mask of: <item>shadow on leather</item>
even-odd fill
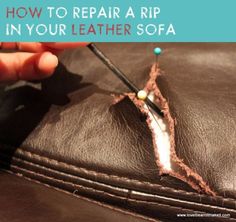
[[[60,106],[64,106],[70,102],[68,94],[86,87],[93,85],[92,83],[81,83],[82,76],[71,73],[61,64],[60,64],[52,77],[38,82],[39,87],[35,87],[36,83],[13,87],[5,86],[3,91],[0,95],[0,143],[16,147],[20,146],[27,137],[35,128],[44,117],[52,105]],[[13,155],[15,151],[11,151]]]

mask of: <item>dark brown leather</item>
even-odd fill
[[[234,54],[232,50],[236,48],[236,44],[170,44],[159,44],[165,50],[160,59],[161,67],[165,72],[159,80],[161,90],[171,105],[171,114],[177,119],[176,136],[176,150],[179,158],[204,178],[206,182],[217,193],[216,197],[198,193],[187,183],[168,175],[160,176],[155,160],[151,134],[143,116],[130,100],[126,99],[116,105],[112,105],[113,99],[110,94],[128,91],[94,55],[87,48],[69,51],[62,55],[61,60],[64,65],[60,66],[55,75],[39,84],[29,84],[7,89],[2,86],[0,114],[0,141],[5,144],[1,146],[1,158],[2,166],[31,178],[56,187],[88,197],[144,214],[150,217],[167,220],[171,218],[177,220],[176,214],[182,212],[190,212],[229,213],[232,218],[236,218],[235,183],[235,149],[234,123],[235,115],[235,76]],[[153,55],[153,49],[157,44],[100,44],[104,52],[141,88],[145,85],[151,66],[155,59]],[[227,79],[221,78],[222,72]],[[221,129],[215,129],[221,123]]]
[[[69,194],[57,191],[40,184],[35,183],[16,176],[5,173],[0,171],[0,222],[49,222],[53,221],[60,222],[84,222],[88,221],[95,222],[113,221],[118,222],[123,221],[138,222],[151,221],[150,219],[111,207],[82,198],[78,196],[76,197]]]
[[[169,47],[162,59],[162,64],[165,74],[159,78],[158,84],[164,96],[168,100],[171,107],[172,116],[177,119],[176,131],[176,150],[179,157],[182,158],[187,165],[200,174],[217,193],[225,197],[236,198],[236,62],[236,44],[179,44],[174,47]]]

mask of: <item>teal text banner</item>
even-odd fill
[[[73,42],[77,41],[88,42],[236,42],[236,0],[195,0],[126,0],[114,1],[106,0],[102,1],[80,0],[68,0],[64,1],[46,0],[42,1],[30,0],[10,0],[6,1],[1,1],[0,14],[1,21],[0,26],[0,42],[20,41],[63,42]]]

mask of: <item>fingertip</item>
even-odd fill
[[[51,49],[59,49],[57,50],[71,49],[79,47],[84,47],[88,45],[89,44],[91,43],[87,42],[60,42],[62,43],[54,42],[47,42],[49,43],[45,43],[43,44]]]
[[[49,52],[43,52],[38,61],[37,67],[38,67],[39,72],[43,74],[44,75],[49,75],[53,74],[53,73],[55,69],[58,65],[59,61],[58,62],[58,57],[53,54]]]

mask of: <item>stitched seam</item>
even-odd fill
[[[112,178],[120,180],[120,181],[133,182],[137,184],[146,185],[152,187],[157,187],[161,189],[161,190],[165,190],[175,192],[180,192],[184,194],[191,195],[193,194],[196,195],[196,193],[184,191],[185,190],[176,189],[169,187],[163,187],[162,185],[156,184],[151,183],[146,181],[142,181],[125,177],[116,175],[103,173],[94,171],[95,170],[89,170],[83,167],[79,167],[75,165],[60,161],[34,153],[31,151],[27,151],[21,148],[17,148],[16,154],[19,153],[20,153],[29,157],[33,157],[32,156],[39,160],[39,161],[44,160],[50,163],[50,162],[63,167],[63,166],[67,166],[69,168],[82,171],[87,174],[93,174],[96,176],[103,176],[108,178]],[[221,198],[220,199],[232,201],[236,204],[236,200],[231,198],[225,198],[222,196],[214,196],[219,198]],[[203,196],[207,196],[205,195],[200,195]]]
[[[13,158],[17,160],[16,161],[22,162],[36,167],[40,168],[44,170],[50,170],[55,172],[56,173],[66,176],[65,174],[60,172],[60,171],[49,169],[51,168],[47,168],[43,166],[26,161],[19,159],[15,157]],[[196,203],[197,204],[203,207],[217,208],[217,209],[220,210],[232,211],[232,210],[234,211],[235,210],[229,207],[228,208],[221,206],[212,205],[208,204]],[[25,170],[25,169],[27,170],[26,168],[22,168],[22,167],[16,164],[13,165],[16,166],[20,169]],[[79,182],[74,185],[76,185],[80,186]],[[105,185],[106,187],[106,184],[100,183],[101,185]],[[53,178],[57,179],[58,178],[54,176]],[[194,204],[195,202],[191,202],[191,200],[190,203]],[[163,196],[159,196],[165,198],[164,194]],[[31,172],[35,172],[37,171],[32,171],[31,169]],[[88,181],[92,182],[94,181],[90,180]],[[89,188],[89,186],[86,186],[87,187]],[[86,187],[83,185],[80,185],[83,186]],[[171,205],[171,206],[175,207],[172,205]],[[220,209],[218,209],[218,208],[222,208]],[[78,176],[73,176],[76,177]],[[154,201],[149,201],[152,202]],[[188,201],[186,201],[188,202],[190,202]],[[190,209],[189,207],[188,209]],[[193,209],[192,207],[191,209]]]
[[[60,161],[50,158],[40,155],[33,153],[30,151],[26,151],[20,148],[19,152],[23,154],[25,154],[30,157],[33,156],[37,159],[40,160],[45,160],[52,163],[55,162],[55,164],[63,167],[63,165],[68,167],[69,168],[83,171],[88,174],[93,174],[96,176],[102,176],[110,178],[118,179],[122,179],[124,181],[130,182],[134,182],[140,184],[148,185],[152,186],[156,186],[162,188],[169,190],[168,189],[176,191],[176,190],[172,188],[164,187],[158,184],[154,184],[149,182],[144,181],[140,181],[138,180],[125,177],[112,174],[108,174],[95,171],[86,169],[87,168],[82,167],[78,167],[72,164],[69,164],[65,162]],[[177,191],[181,191],[186,192],[182,190],[177,190]]]
[[[188,195],[195,194],[197,194],[196,193],[184,191],[185,190],[174,189],[170,187],[164,187],[161,185],[143,181],[138,180],[116,175],[103,173],[94,171],[93,170],[89,170],[83,167],[79,167],[75,166],[75,165],[60,161],[37,154],[30,151],[26,151],[21,148],[19,148],[18,151],[24,155],[31,157],[32,156],[39,160],[45,160],[49,162],[55,162],[56,165],[62,166],[64,165],[72,169],[79,170],[83,171],[88,174],[93,174],[97,176],[102,176],[110,178],[121,179],[127,182],[133,182],[139,184],[147,185],[152,187],[157,186],[155,187],[159,187],[163,190],[168,190],[176,192],[176,191],[181,192]],[[221,196],[215,196],[221,198],[222,198],[225,200],[236,202],[236,200],[231,198],[225,198]],[[201,196],[205,196],[207,195],[203,195]]]
[[[84,186],[65,181],[51,177],[43,175],[44,174],[39,174],[32,171],[23,169],[25,171],[33,174],[34,175],[39,176],[56,181],[58,181],[65,184],[77,187],[79,187],[85,190],[90,190],[93,192],[107,195],[113,197],[117,197],[121,199],[122,200],[128,201],[130,200],[136,203],[139,203],[152,204],[167,207],[171,209],[179,209],[184,210],[197,212],[206,213],[205,211],[195,211],[191,209],[176,206],[172,206],[168,204],[163,204],[149,201],[133,199],[134,198],[128,198],[122,197],[108,193],[108,192],[97,190],[93,188],[84,187]],[[40,181],[36,179],[32,179],[44,184],[46,184],[47,183],[40,182]],[[20,174],[22,177],[26,177],[27,179],[27,176]],[[13,171],[10,171],[13,173],[17,175],[18,174]],[[14,166],[12,167],[19,168],[18,166],[11,165]],[[50,187],[52,186],[48,184],[46,185],[49,185]]]
[[[62,176],[68,176],[65,173],[61,172],[60,171],[45,167],[46,166],[42,166],[38,164],[37,164],[24,160],[21,159],[16,157],[13,157],[14,160],[21,162],[19,163],[24,163],[35,167],[40,168],[47,171],[51,171],[58,174]],[[213,207],[217,208],[222,208],[223,211],[224,210],[229,211],[234,210],[235,212],[235,209],[229,207],[227,208],[222,205],[223,206],[213,205],[209,204],[197,203],[193,201],[186,201],[188,202],[195,203],[202,206],[203,207],[208,207],[212,208]],[[16,164],[12,164],[13,166],[17,166],[18,168],[23,170],[27,170],[27,169],[20,166]],[[96,182],[100,184],[101,185],[105,185],[106,187],[106,184],[98,182]],[[78,178],[78,176],[72,175],[68,175],[77,178]],[[88,179],[89,182],[95,182],[95,181]],[[81,185],[78,183],[72,183],[79,186]],[[31,170],[31,172],[35,172],[35,175],[37,175],[37,172]],[[167,196],[161,195],[161,197],[165,197],[169,198]],[[58,179],[55,176],[51,178],[53,178]],[[39,173],[41,174],[39,175],[45,175],[43,174]],[[86,186],[82,185],[80,186],[84,186],[84,187]],[[2,162],[4,162],[3,160]],[[47,176],[46,174],[45,176]]]
[[[105,186],[110,186],[108,187],[117,188],[112,185],[108,185],[108,184],[102,182],[98,182],[91,179],[87,179],[83,177],[75,176],[77,175],[68,174],[59,171],[55,169],[50,168],[33,163],[26,160],[23,160],[19,158],[15,157],[12,158],[12,159],[17,161],[18,163],[11,164],[11,166],[16,166],[20,169],[25,170],[29,170],[26,168],[19,165],[22,163],[38,168],[39,168],[45,171],[57,174],[59,174],[59,176],[65,177],[69,178],[68,177],[75,179],[74,180],[78,178],[81,179],[88,181],[90,183],[97,184]],[[128,189],[126,188],[121,188],[119,189],[124,189],[128,191]],[[35,171],[31,170],[29,171],[33,172],[38,173]],[[39,173],[45,176],[48,176],[45,174]],[[57,179],[58,178],[54,176],[53,178]],[[77,183],[75,184],[79,185],[81,184]],[[4,162],[4,161],[0,161],[1,162],[5,163]]]
[[[111,210],[120,212],[127,215],[138,218],[150,221],[160,221],[150,218],[146,217],[142,215],[131,212],[127,210],[128,211],[123,210],[119,208],[113,207],[111,205],[105,204],[102,203],[85,197],[70,192],[50,185],[42,182],[38,180],[34,179],[12,171],[11,170],[1,169],[1,170],[13,175],[18,176],[16,177],[21,177],[29,181],[34,182],[41,185],[45,186],[52,189],[66,194],[73,197],[84,200],[91,203],[95,204],[104,208],[107,208]]]

